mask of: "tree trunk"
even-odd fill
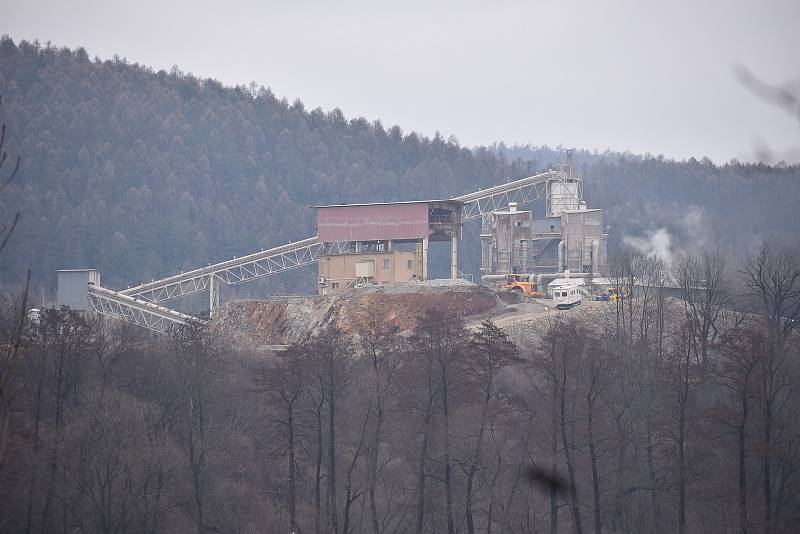
[[[564,385],[567,379],[565,375],[559,391],[560,397],[560,424],[561,436],[565,460],[567,467],[570,486],[570,491],[571,507],[574,524],[574,530],[575,534],[582,534],[582,527],[580,511],[580,506],[578,500],[577,487],[575,473],[575,468],[571,450],[567,439],[565,406],[566,402],[565,396]]]
[[[343,533],[348,534],[350,530],[351,508],[354,501],[359,498],[360,492],[353,492],[352,485],[353,473],[364,445],[367,427],[370,417],[370,406],[367,410],[364,420],[359,441],[347,471],[345,488],[346,494],[343,523]],[[362,518],[363,516],[363,504],[362,506]]]
[[[338,534],[338,519],[337,508],[336,485],[335,430],[335,403],[334,392],[332,389],[329,401],[329,433],[328,454],[329,476],[330,512],[330,521],[333,534]],[[333,370],[331,368],[331,378],[333,374]]]
[[[765,534],[771,534],[772,527],[771,522],[772,497],[771,490],[771,459],[772,417],[771,403],[767,399],[765,414],[765,423],[764,432],[765,448],[763,464],[763,473],[764,481],[763,488],[764,510],[764,530]]]
[[[554,479],[557,477],[558,432],[558,426],[556,398],[554,394],[553,400],[552,413],[552,423],[551,464],[551,473]],[[557,489],[551,485],[549,498],[550,500],[550,534],[558,534],[558,496]]]
[[[55,431],[53,438],[53,443],[51,449],[49,477],[44,507],[42,514],[42,533],[49,533],[50,510],[54,496],[55,490],[55,480],[59,457],[59,442],[61,438],[61,432],[63,425],[63,410],[64,396],[62,390],[64,386],[64,362],[65,356],[62,352],[59,356],[59,363],[56,380],[55,411],[55,419],[54,423]]]
[[[445,364],[443,362],[442,367],[442,402],[443,424],[444,429],[443,436],[445,479],[446,512],[447,520],[447,530],[448,534],[455,534],[452,499],[453,501],[452,490],[452,477],[450,459],[449,420],[448,394],[447,373]]]
[[[315,465],[315,534],[321,534],[321,470],[323,458],[322,420],[321,405],[315,408],[316,423],[317,431],[317,455]]]
[[[738,450],[739,472],[739,504],[740,534],[748,534],[747,521],[747,493],[745,441],[746,437],[746,424],[749,408],[746,393],[743,393],[741,397],[742,405],[742,409],[740,422],[738,430]]]
[[[205,530],[204,525],[204,470],[205,465],[204,446],[203,442],[204,436],[202,405],[199,401],[190,401],[190,407],[189,444],[189,457],[192,474],[194,498],[197,508],[197,530],[198,534],[202,534]],[[197,445],[196,438],[199,443],[199,448]]]
[[[532,428],[532,417],[529,417],[526,434],[522,444],[522,453],[514,477],[508,497],[500,512],[503,524],[503,532],[512,532],[513,530],[509,516],[513,505],[525,462],[528,449],[528,444]]]
[[[40,433],[41,412],[43,381],[43,370],[39,377],[37,387],[34,421],[34,433],[32,449],[33,455],[29,484],[28,499],[26,513],[26,534],[31,534],[32,530],[32,523],[33,503],[35,495],[36,479],[36,475],[38,468],[39,459]]]
[[[593,432],[593,407],[594,401],[591,394],[587,396],[588,406],[588,437],[592,475],[594,515],[594,526],[595,534],[602,534],[602,529],[599,479],[597,465],[597,459],[594,435]]]
[[[290,518],[290,530],[296,530],[296,518],[295,473],[295,455],[294,428],[293,407],[291,403],[287,405],[288,438],[287,442],[288,452],[288,480],[289,484],[288,491],[288,506]]]
[[[656,534],[661,531],[660,510],[658,495],[656,489],[656,475],[653,451],[654,447],[653,442],[653,435],[652,422],[648,411],[646,423],[647,455],[648,470],[651,487],[651,502],[653,518],[652,525],[652,532]]]
[[[491,396],[490,393],[484,396],[484,402],[482,408],[479,431],[469,470],[467,474],[465,509],[468,534],[475,534],[472,505],[474,477],[477,471],[482,448],[482,444],[487,417],[489,403]]]
[[[376,496],[377,474],[377,469],[379,458],[380,443],[384,413],[380,383],[380,375],[379,377],[377,366],[374,366],[376,383],[376,420],[372,443],[370,450],[369,465],[369,482],[368,495],[370,511],[370,518],[373,534],[380,534],[380,523],[377,510]]]
[[[426,470],[425,468],[432,416],[432,405],[429,403],[424,421],[423,438],[418,466],[417,489],[417,507],[416,534],[421,534],[423,530],[425,495]]]
[[[686,528],[685,508],[686,504],[686,478],[685,455],[685,402],[683,402],[680,409],[679,422],[678,450],[679,472],[679,495],[678,518],[678,530],[679,534],[685,534]]]

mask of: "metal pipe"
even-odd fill
[[[429,238],[423,238],[422,243],[422,279],[427,281],[428,277],[428,256]]]
[[[586,278],[592,276],[592,273],[576,273],[570,272],[568,276],[563,271],[558,273],[542,273],[516,274],[520,276],[536,277],[537,288],[547,279],[566,278]],[[488,281],[505,280],[510,274],[495,274],[493,275],[482,275],[481,280]]]
[[[453,280],[457,279],[458,275],[458,270],[457,266],[458,260],[458,236],[451,236],[451,279]]]
[[[565,247],[566,245],[564,240],[561,240],[558,245],[558,271],[562,273],[565,269]]]

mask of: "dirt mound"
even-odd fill
[[[340,304],[336,320],[340,329],[349,332],[358,330],[360,326],[366,323],[369,317],[380,317],[385,324],[395,326],[401,331],[411,330],[416,327],[419,320],[429,308],[454,310],[460,316],[467,317],[482,314],[497,307],[497,299],[493,291],[474,286],[467,289],[457,290],[441,288],[424,290],[417,292],[377,292],[360,295],[355,298],[343,300]]]
[[[313,298],[292,298],[288,299],[262,301],[254,300],[238,300],[230,302],[221,308],[212,323],[214,327],[224,329],[238,341],[258,345],[280,345],[299,339],[303,333],[313,328],[315,304]]]
[[[305,333],[325,325],[334,324],[344,332],[351,333],[360,331],[371,317],[378,317],[386,324],[392,324],[402,331],[412,330],[428,308],[451,309],[465,318],[491,313],[501,305],[494,291],[469,283],[447,283],[440,281],[390,284],[351,289],[336,295],[259,301],[255,300],[232,301],[221,308],[214,320],[215,327],[231,332],[238,341],[260,345],[287,344],[297,340]]]

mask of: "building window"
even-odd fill
[[[331,285],[332,289],[338,289],[339,285],[339,283],[335,282],[334,281]]]
[[[390,260],[388,259],[384,259],[383,262],[383,269],[389,269],[390,267]]]
[[[409,259],[408,261],[407,259],[407,269],[411,270],[412,268],[413,270],[413,260]]]

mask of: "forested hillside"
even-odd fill
[[[104,285],[122,286],[313,235],[313,211],[307,207],[318,203],[378,201],[446,197],[532,173],[560,156],[556,149],[524,147],[465,148],[438,135],[431,139],[361,118],[347,119],[340,111],[306,110],[300,101],[291,103],[258,86],[228,88],[213,80],[202,80],[176,69],[158,72],[122,59],[92,60],[84,49],[70,50],[21,41],[18,45],[6,36],[0,44],[0,120],[7,124],[9,154],[23,156],[22,171],[0,201],[0,216],[19,210],[23,216],[0,271],[0,283],[17,284],[26,268],[33,267],[34,286],[52,295],[56,268],[93,267],[103,271]],[[587,177],[586,196],[592,206],[609,208],[613,247],[626,235],[645,234],[663,225],[681,237],[687,207],[696,206],[690,222],[725,231],[724,242],[746,245],[767,236],[797,235],[800,222],[795,204],[800,195],[799,168],[733,164],[717,167],[707,161],[674,162],[658,158],[581,152],[576,162]],[[314,272],[306,270],[270,280],[270,291],[308,291]],[[466,232],[462,250],[462,270],[478,272],[478,231]]]
[[[726,253],[737,261],[755,251],[759,243],[765,240],[793,240],[800,230],[800,166],[783,164],[772,166],[761,164],[744,164],[734,160],[722,166],[715,165],[706,158],[678,162],[659,156],[578,151],[575,156],[576,165],[587,178],[585,182],[585,195],[593,206],[606,208],[609,222],[613,229],[611,246],[619,246],[626,237],[645,236],[663,227],[671,234],[676,249],[720,244]],[[558,160],[559,152],[546,147],[524,146],[508,147],[501,143],[492,148],[513,160],[520,159],[528,161],[535,167],[545,167]]]

